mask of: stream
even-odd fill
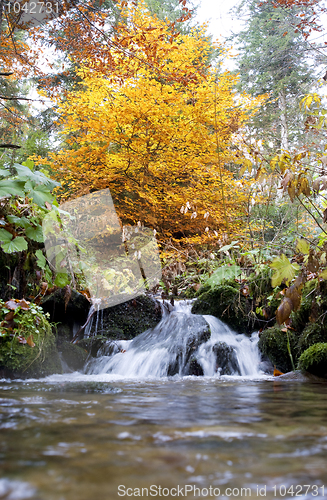
[[[248,497],[274,499],[301,497],[324,499],[327,495],[327,403],[325,383],[303,382],[274,378],[260,371],[260,357],[257,350],[257,335],[251,338],[236,334],[215,318],[190,315],[188,305],[180,304],[164,316],[162,322],[155,328],[113,349],[110,345],[88,364],[84,373],[69,373],[51,376],[41,380],[0,380],[0,500],[32,499],[37,500],[109,500],[123,498],[239,498]],[[223,342],[236,352],[235,374],[223,374],[213,353],[216,343]],[[190,366],[189,350],[205,374],[199,377],[185,374]],[[211,331],[210,339],[204,333],[209,323]]]

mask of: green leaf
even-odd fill
[[[7,197],[11,195],[16,196],[24,197],[25,195],[24,187],[25,183],[24,181],[12,179],[6,179],[0,181],[0,197]]]
[[[320,277],[326,280],[327,278],[327,269],[325,269],[319,274],[319,278]]]
[[[27,166],[32,172],[34,168],[34,162],[32,160],[28,159],[23,162],[22,163],[23,166]]]
[[[10,242],[4,243],[1,246],[4,252],[7,253],[12,253],[27,250],[28,247],[27,242],[24,237],[20,237],[13,238]]]
[[[10,175],[10,171],[5,169],[0,169],[0,176],[5,177],[6,177]]]
[[[227,251],[233,248],[239,248],[238,243],[238,241],[232,241],[231,244],[227,245],[224,246],[219,249],[219,252],[222,252]]]
[[[59,287],[62,288],[69,284],[70,283],[70,279],[67,273],[58,273],[54,281],[54,284]]]
[[[25,217],[20,217],[13,215],[7,215],[7,219],[10,223],[14,224],[19,227],[21,227],[25,229],[31,226],[29,220]]]
[[[6,230],[2,228],[0,230],[0,241],[4,243],[6,243],[12,240],[13,236],[11,233]]]
[[[270,265],[275,271],[271,279],[272,287],[274,288],[280,285],[284,280],[287,287],[290,282],[295,276],[297,271],[301,267],[296,263],[291,263],[289,259],[283,254],[275,259]]]
[[[39,268],[44,270],[46,266],[46,260],[44,255],[43,254],[42,249],[41,251],[40,249],[35,252],[35,256],[37,257],[37,265]]]
[[[33,240],[41,243],[44,242],[42,227],[41,226],[33,227],[31,226],[26,229],[26,236],[31,239]]]
[[[44,208],[45,206],[45,202],[47,202],[52,203],[54,198],[51,194],[48,187],[47,187],[43,185],[41,185],[34,187],[30,187],[29,191],[29,195],[37,205]]]
[[[305,254],[309,254],[310,246],[310,245],[306,240],[302,239],[298,239],[297,241],[296,250],[300,253]]]
[[[227,280],[234,279],[241,274],[242,271],[240,267],[236,265],[228,266],[227,265],[221,267],[217,269],[205,283],[204,285],[209,285],[212,287],[216,286],[222,283],[223,281]]]

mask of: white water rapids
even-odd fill
[[[258,340],[258,335],[254,333],[251,337],[241,334],[237,334],[217,318],[208,315],[204,316],[191,314],[192,301],[179,301],[173,306],[167,303],[163,305],[163,318],[155,328],[148,330],[131,340],[109,341],[98,351],[98,357],[90,360],[86,367],[86,373],[96,375],[107,374],[119,375],[128,378],[158,378],[176,375],[202,375],[206,376],[235,375],[254,377],[263,373],[259,370],[260,360],[260,354],[257,346]]]

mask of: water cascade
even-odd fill
[[[258,335],[253,333],[251,337],[241,334],[237,334],[221,321],[213,316],[204,316],[191,314],[192,301],[179,301],[173,306],[169,303],[163,303],[163,318],[155,328],[148,330],[131,340],[109,341],[98,351],[98,357],[90,360],[85,371],[90,374],[101,374],[108,373],[121,375],[128,378],[156,377],[195,375],[213,376],[218,375],[242,375],[255,376],[259,374],[260,355],[257,347]]]

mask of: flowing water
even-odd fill
[[[11,500],[30,498],[34,500],[109,500],[123,498],[244,498],[325,498],[327,494],[327,403],[325,383],[303,382],[273,378],[260,372],[256,339],[236,335],[213,317],[193,318],[182,304],[165,317],[158,327],[115,349],[108,347],[96,361],[89,364],[86,373],[55,375],[42,380],[0,381],[0,499]],[[238,364],[231,364],[240,375],[222,375],[213,347],[222,341],[233,350]],[[206,376],[199,377],[182,375],[190,366],[189,349]],[[174,376],[163,376],[171,367],[176,372]],[[206,326],[209,322],[212,336],[207,340]],[[168,334],[166,326],[175,327]]]

